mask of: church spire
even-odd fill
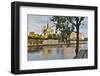
[[[47,29],[49,26],[49,21],[47,19]]]

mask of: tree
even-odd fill
[[[79,28],[82,23],[82,22],[84,19],[84,17],[66,17],[69,22],[76,27],[77,39],[76,46],[76,50],[75,51],[77,56],[79,49]]]
[[[70,36],[70,34],[73,30],[74,32],[74,27],[73,26],[69,24],[69,22],[65,16],[52,16],[52,18],[50,20],[54,22],[54,24],[56,27],[56,34],[59,30],[60,34],[60,37],[59,37],[61,41],[63,41],[67,43],[68,40]]]
[[[74,31],[74,26],[76,28],[77,38],[76,47],[76,51],[75,49],[76,55],[77,55],[79,48],[79,28],[82,23],[82,22],[84,19],[84,17],[80,17],[68,16],[54,16],[51,18],[51,22],[52,20],[56,26],[56,31],[58,31],[58,29],[61,33],[61,35],[62,41],[66,40],[67,42],[68,37],[70,37],[71,32]]]

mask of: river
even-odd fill
[[[75,51],[76,47],[76,44],[70,44],[69,46],[63,45],[57,45],[53,46],[52,45],[50,46],[51,45],[47,46],[36,47],[38,48],[34,47],[28,47],[28,56],[27,57],[28,61],[39,60],[50,60],[63,59],[73,59],[76,55]],[[84,44],[79,44],[79,51],[82,50],[88,50],[88,44],[86,43]]]

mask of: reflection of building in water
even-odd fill
[[[46,46],[44,46],[43,49],[43,57],[44,55],[47,60],[48,58],[48,57],[51,53],[51,48],[49,48]]]
[[[70,36],[70,39],[73,40],[77,40],[77,33],[76,32],[72,32]],[[79,40],[84,40],[84,36],[82,32],[81,34],[79,31]]]
[[[49,34],[53,34],[53,30],[51,24],[50,26],[48,22],[47,25],[43,26],[42,30],[42,34],[46,39]]]
[[[69,59],[74,59],[72,58],[76,55],[75,52],[75,48],[70,47],[66,47],[66,45],[64,45],[62,46],[63,50],[63,54],[64,58]]]

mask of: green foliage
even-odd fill
[[[51,34],[53,35],[53,39],[57,39],[58,37],[57,38],[56,34]]]
[[[76,30],[78,26],[79,27],[82,23],[82,22],[84,19],[84,17],[66,17],[69,22],[76,27]]]
[[[73,30],[74,32],[74,26],[72,26],[72,23],[71,25],[69,21],[68,21],[66,16],[53,16],[51,19],[51,21],[53,21],[56,27],[56,32],[59,31],[60,32],[59,39],[59,40],[64,41],[68,42],[66,41],[69,39],[70,35],[70,34]]]
[[[51,35],[50,33],[47,38],[50,39],[54,38],[53,37],[52,33]]]
[[[45,38],[41,35],[37,34],[32,34],[28,36],[28,38],[39,39]]]
[[[49,34],[47,38],[50,39],[57,39],[57,36],[54,34]]]

